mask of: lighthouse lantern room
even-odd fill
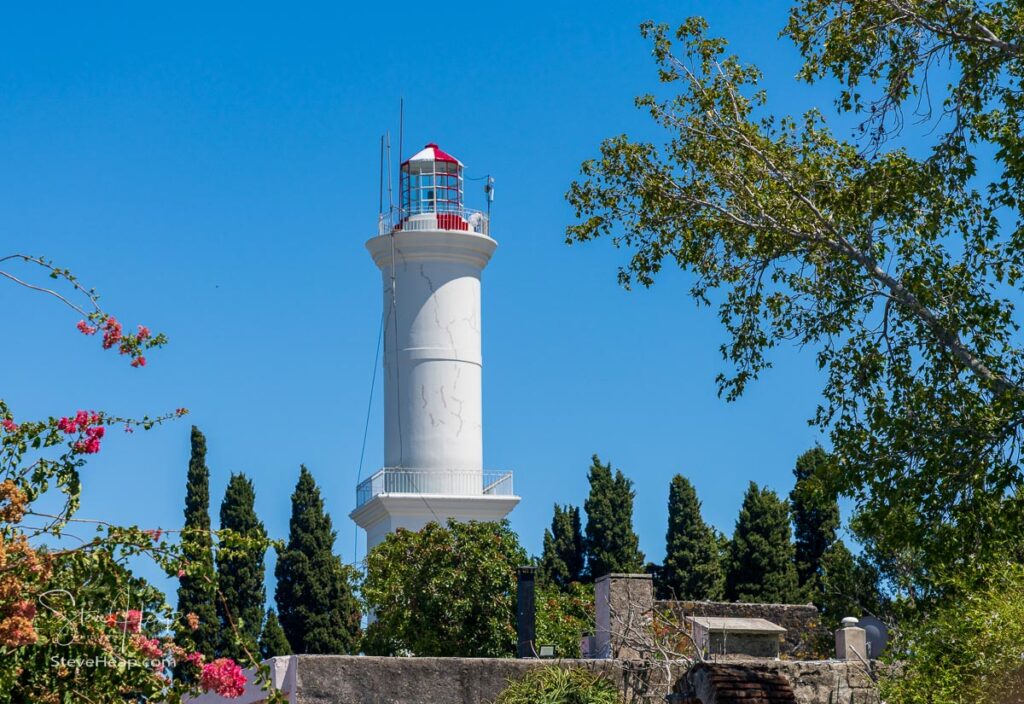
[[[461,162],[432,143],[401,164],[399,208],[380,216],[377,235],[365,243],[382,276],[384,331],[384,467],[357,485],[357,505],[351,516],[367,533],[367,550],[398,528],[417,530],[431,521],[501,520],[520,500],[513,492],[511,472],[483,469],[482,427],[481,274],[498,244],[490,237],[488,216],[464,206],[464,168]]]

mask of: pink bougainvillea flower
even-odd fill
[[[138,325],[138,333],[137,337],[140,342],[147,339],[151,336],[150,330],[144,325]]]
[[[212,691],[225,698],[236,698],[242,696],[247,681],[241,667],[230,658],[220,658],[203,666],[200,678],[201,687],[207,691]]]
[[[141,629],[142,612],[138,610],[129,610],[125,612],[115,613],[109,614],[106,618],[106,625],[112,628],[116,628],[126,633],[139,633]]]
[[[115,317],[110,316],[104,323],[104,331],[102,345],[103,349],[109,349],[122,340],[122,327]]]
[[[81,333],[85,335],[92,335],[97,332],[97,328],[93,326],[88,324],[85,320],[80,320],[76,326]]]
[[[164,657],[164,652],[160,645],[160,641],[155,638],[147,638],[139,634],[133,637],[132,642],[147,659],[158,659]]]
[[[13,433],[18,429],[18,425],[11,419],[4,419],[2,424],[5,431]]]
[[[143,355],[138,355],[131,361],[131,366],[137,368],[146,366],[146,359]]]

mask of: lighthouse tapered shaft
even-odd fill
[[[406,486],[391,488],[403,492],[472,495],[482,492],[482,380],[480,276],[497,244],[485,235],[469,231],[439,230],[400,231],[371,239],[366,244],[382,274],[385,319],[384,344],[385,464],[408,471],[396,475]]]

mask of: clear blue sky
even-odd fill
[[[338,551],[351,561],[356,530],[350,519],[380,313],[380,278],[363,245],[376,227],[379,135],[397,126],[399,96],[406,100],[406,154],[432,140],[467,163],[467,176],[496,176],[493,233],[501,246],[484,276],[485,465],[513,471],[522,502],[510,518],[528,550],[538,554],[554,501],[583,504],[589,458],[595,452],[622,468],[636,483],[635,525],[649,559],[663,557],[668,480],[679,471],[695,482],[708,521],[729,533],[749,479],[788,493],[795,456],[822,438],[805,422],[813,413],[820,384],[812,355],[784,348],[773,355],[776,366],[736,404],[718,400],[714,383],[724,333],[713,310],[698,309],[686,294],[687,276],[667,271],[652,290],[627,293],[615,284],[616,267],[625,255],[604,242],[568,248],[562,238],[573,216],[562,197],[583,159],[595,154],[602,137],[653,135],[648,118],[632,107],[633,96],[657,88],[653,62],[636,26],[647,17],[676,24],[689,14],[704,14],[742,56],[762,66],[774,105],[796,113],[813,104],[830,110],[830,93],[792,82],[799,62],[790,42],[777,39],[787,3],[716,2],[465,3],[148,4],[10,4],[0,27],[0,226],[5,250],[45,254],[74,269],[127,324],[142,322],[169,335],[172,343],[137,371],[74,331],[75,314],[10,285],[0,289],[6,326],[0,358],[1,392],[20,417],[66,413],[82,407],[138,415],[187,406],[192,417],[149,433],[114,434],[86,471],[82,515],[169,529],[180,526],[191,421],[207,433],[214,520],[229,472],[244,471],[256,480],[258,511],[273,536],[285,538],[292,491],[301,462],[315,473],[338,531]],[[366,472],[383,460],[379,386],[370,421]],[[468,204],[483,202],[471,183]]]

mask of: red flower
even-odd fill
[[[88,324],[85,320],[80,320],[76,326],[81,333],[85,335],[92,335],[97,332],[97,328]]]
[[[144,356],[138,355],[132,360],[131,365],[133,367],[144,367],[146,364],[146,360]]]
[[[151,334],[149,329],[146,326],[140,325],[138,327],[138,333],[137,337],[140,342],[149,338]]]
[[[2,424],[5,431],[13,433],[18,429],[18,425],[11,419],[4,419]]]

